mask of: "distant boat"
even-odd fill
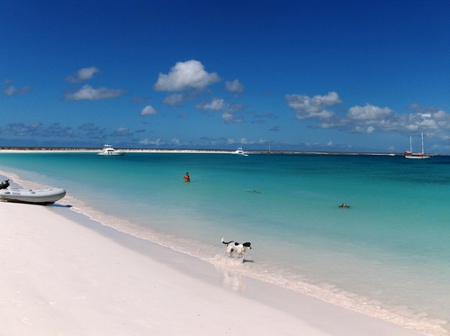
[[[423,133],[421,134],[422,146],[422,151],[419,153],[414,153],[412,149],[412,138],[410,135],[410,149],[409,151],[405,151],[404,156],[405,158],[410,159],[427,159],[431,157],[430,155],[426,155],[424,151],[424,144],[423,137]]]
[[[234,154],[243,156],[247,156],[249,155],[245,153],[242,147],[240,147],[234,152],[232,153]]]
[[[125,152],[121,151],[115,150],[111,145],[105,144],[102,151],[97,154],[97,155],[102,156],[121,156],[125,155]]]

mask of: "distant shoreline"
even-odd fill
[[[246,153],[250,154],[269,155],[330,155],[353,156],[403,156],[403,153],[367,152],[337,152],[315,151],[278,150],[271,150],[270,152],[266,150],[246,150]],[[60,152],[90,152],[95,153],[101,150],[98,148],[78,148],[40,147],[0,147],[0,153],[22,153],[51,152],[55,153]],[[121,151],[128,153],[194,153],[217,154],[230,154],[234,153],[234,150],[219,149],[152,149],[130,148],[120,148]],[[433,154],[433,156],[447,156],[447,154]]]

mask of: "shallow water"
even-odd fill
[[[222,266],[228,262],[223,253],[225,246],[219,242],[223,236],[226,240],[251,241],[253,248],[246,256],[247,262],[234,267],[242,273],[279,284],[363,312],[435,334],[446,334],[450,331],[447,323],[450,312],[450,243],[449,207],[447,203],[450,187],[450,157],[437,157],[427,160],[407,160],[401,157],[374,156],[304,155],[251,155],[243,157],[226,154],[193,154],[129,153],[123,157],[98,157],[93,153],[6,153],[0,155],[0,169],[16,173],[21,179],[66,188],[70,200],[76,203],[74,208],[120,229],[147,238]],[[183,177],[186,171],[190,171],[191,183],[184,183]],[[347,209],[338,208],[343,201],[352,206]]]

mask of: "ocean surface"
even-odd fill
[[[182,153],[128,153],[122,157],[99,157],[94,153],[65,152],[61,153],[0,153],[0,171],[12,173],[12,182],[35,188],[37,184],[44,186],[63,187],[69,192],[62,201],[71,203],[73,211],[81,212],[103,223],[211,262],[219,269],[232,270],[225,285],[237,290],[245,290],[245,283],[240,282],[240,275],[247,275],[290,288],[363,313],[404,325],[430,335],[450,335],[450,157],[434,157],[428,160],[408,160],[399,156],[306,155],[256,154],[245,157],[228,154]],[[244,262],[230,261],[220,238],[242,242],[251,241],[253,249],[246,254]],[[183,176],[188,171],[191,177],[191,183],[184,183]],[[344,202],[352,207],[344,209],[337,206]]]

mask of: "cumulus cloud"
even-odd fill
[[[235,79],[234,81],[230,82],[231,81],[226,81],[226,83],[225,83],[227,91],[237,94],[239,94],[243,92],[244,91],[244,87],[240,82],[239,80]]]
[[[244,121],[244,119],[242,117],[236,116],[233,112],[228,110],[229,111],[225,111],[222,115],[222,120],[227,123],[243,123]]]
[[[326,106],[327,107],[343,103],[339,98],[337,92],[329,92],[328,94],[323,96],[317,95],[312,98],[306,95],[292,94],[287,94],[285,97],[289,107],[296,112],[296,117],[299,119],[311,119],[315,118],[320,119],[328,119],[334,117],[334,112],[326,110]]]
[[[26,94],[30,91],[30,87],[28,86],[26,86],[19,88],[15,86],[13,81],[11,79],[7,79],[4,81],[4,85],[3,92],[6,96],[22,95]]]
[[[225,107],[225,103],[224,99],[214,98],[211,102],[207,103],[206,102],[198,104],[196,107],[198,109],[208,110],[213,111],[219,111],[224,109]]]
[[[367,103],[364,107],[358,106],[353,107],[349,109],[348,115],[349,119],[354,120],[365,121],[369,121],[384,120],[389,119],[394,116],[394,112],[390,109],[386,107],[382,108],[368,104]]]
[[[82,68],[78,70],[75,74],[67,76],[65,80],[68,82],[73,83],[79,83],[87,80],[92,78],[93,77],[95,73],[99,73],[100,71],[98,68],[94,67],[89,67],[87,68]]]
[[[152,106],[148,105],[149,106],[144,107],[140,113],[141,116],[152,115],[156,115],[157,113],[157,112]]]
[[[89,85],[85,85],[77,91],[73,92],[66,92],[65,97],[64,95],[65,100],[98,100],[111,99],[119,97],[123,95],[126,91],[119,89],[110,89],[102,87],[98,88],[94,88]]]
[[[163,103],[164,103],[170,106],[178,106],[184,103],[185,99],[184,95],[176,93],[169,95],[168,96],[164,98]]]
[[[340,126],[345,125],[345,128],[353,132],[362,133],[371,133],[377,130],[388,131],[393,131],[403,133],[420,132],[418,131],[433,133],[446,132],[450,127],[450,115],[441,110],[427,108],[428,112],[424,113],[421,109],[413,113],[399,114],[386,107],[382,108],[368,104],[365,107],[357,106],[350,108],[346,117],[340,122]],[[337,125],[330,125],[333,127]]]
[[[160,73],[157,81],[154,85],[154,89],[158,91],[170,91],[168,92],[182,91],[190,89],[203,89],[210,85],[220,81],[220,79],[217,73],[208,73],[200,62],[195,60],[192,60],[184,62],[179,62],[170,70],[169,74],[164,74]]]
[[[222,120],[225,122],[232,122],[234,118],[233,114],[229,112],[224,112],[222,116]]]
[[[222,121],[226,123],[243,123],[244,121],[243,114],[246,107],[245,105],[239,104],[228,104],[221,109],[221,111],[224,111],[221,117]],[[221,102],[216,102],[215,107],[218,108],[221,106]]]
[[[332,119],[322,120],[318,127],[325,129],[339,129],[354,133],[365,133],[369,134],[374,132],[377,130],[382,130],[389,131],[398,129],[401,127],[400,116],[387,107],[380,107],[369,104],[364,105],[366,106],[355,106],[350,108],[344,116],[340,117],[335,114]]]
[[[378,131],[389,131],[408,134],[421,131],[431,134],[435,134],[447,132],[450,127],[450,115],[440,109],[429,107],[424,108],[417,104],[412,104],[407,108],[413,111],[412,113],[398,113],[388,107],[381,107],[369,104],[362,106],[354,106],[348,109],[346,113],[340,115],[328,110],[333,106],[341,103],[337,93],[331,92],[324,96],[319,95],[312,97],[301,95],[286,95],[286,100],[289,107],[296,112],[296,117],[301,120],[307,119],[317,121],[316,127],[326,129],[337,129],[353,133],[364,133],[369,134]]]

